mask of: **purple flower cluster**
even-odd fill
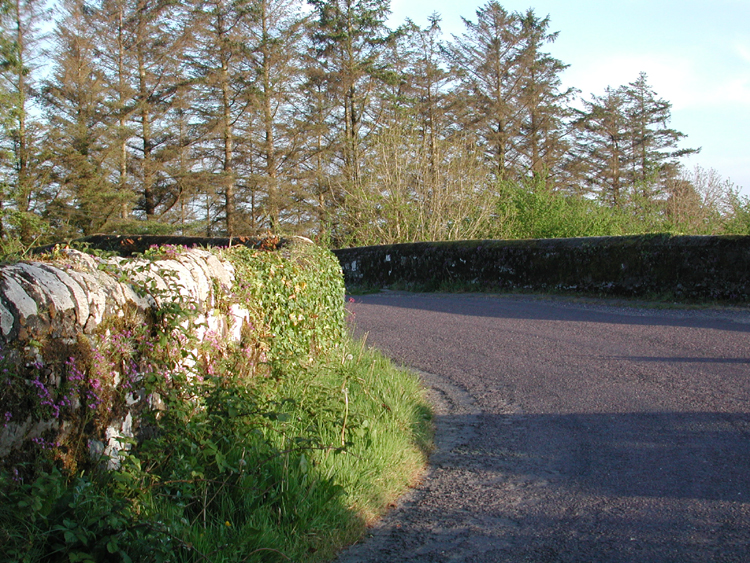
[[[102,396],[103,386],[101,380],[95,377],[87,378],[86,374],[79,368],[74,358],[70,357],[65,363],[67,370],[67,391],[58,398],[55,397],[55,393],[43,382],[38,372],[31,382],[32,386],[36,388],[40,406],[48,408],[53,418],[60,419],[64,408],[72,408],[76,397],[91,410],[95,410],[103,403]],[[36,362],[31,365],[39,370],[42,365]]]
[[[40,379],[38,373],[31,383],[36,389],[37,394],[41,406],[49,408],[53,417],[59,420],[62,408],[71,406],[71,401],[69,396],[63,396],[59,401],[55,401],[54,397],[47,386]]]
[[[128,392],[135,389],[143,374],[152,371],[149,365],[143,366],[139,365],[139,350],[145,357],[153,353],[155,346],[153,342],[136,331],[129,329],[123,329],[122,331],[109,335],[96,350],[93,355],[93,365],[98,373],[109,373],[114,379],[118,373],[121,379],[120,387]],[[91,388],[99,390],[94,383]]]
[[[62,445],[57,441],[48,441],[41,437],[35,437],[30,440],[44,450],[50,450],[55,449],[60,447]]]
[[[78,367],[75,358],[71,357],[65,362],[68,369],[68,375],[67,380],[70,386],[70,391],[71,395],[64,397],[70,404],[70,399],[73,393],[77,392],[82,402],[91,410],[96,410],[102,403],[102,381],[97,377],[91,377],[87,378],[83,371]]]
[[[178,256],[180,251],[180,247],[173,245],[165,245],[161,246],[157,245],[151,245],[149,248],[150,251],[159,255],[168,258],[174,258]]]
[[[128,391],[134,390],[140,377],[140,371],[138,365],[134,359],[131,358],[123,362],[124,371],[123,378],[121,385],[122,388]]]
[[[132,330],[127,329],[113,334],[109,337],[108,342],[112,348],[112,351],[122,356],[130,356],[132,353],[132,343],[135,336]]]

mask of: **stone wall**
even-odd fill
[[[206,250],[165,247],[157,257],[132,259],[120,257],[100,258],[69,249],[56,252],[49,259],[0,266],[0,337],[5,388],[0,394],[0,461],[12,457],[22,459],[30,444],[61,443],[76,433],[93,455],[106,454],[112,463],[117,463],[117,453],[125,438],[133,438],[138,424],[138,411],[158,405],[158,397],[147,397],[133,384],[132,377],[141,377],[136,368],[126,377],[125,368],[97,358],[106,342],[120,332],[148,334],[142,329],[157,321],[155,311],[177,301],[194,313],[186,322],[199,343],[208,336],[214,341],[237,340],[249,312],[223,298],[231,292],[234,280],[234,267]],[[88,380],[67,397],[57,397],[56,388],[79,373]],[[83,374],[82,362],[106,364],[102,375]],[[88,416],[96,416],[96,423],[80,418],[86,397],[96,397]],[[194,361],[194,354],[182,354],[186,362]]]
[[[750,301],[750,236],[642,236],[504,241],[494,240],[403,244],[344,249],[333,251],[340,261],[348,288],[396,288],[433,291],[440,289],[473,289],[483,291],[571,291],[604,295],[629,296],[662,296],[676,299]]]
[[[255,249],[268,250],[278,250],[287,246],[294,240],[304,239],[304,237],[281,238],[271,235],[263,237],[210,237],[167,235],[100,235],[87,236],[73,241],[76,245],[83,246],[101,251],[114,252],[121,256],[129,256],[145,252],[154,247],[177,246],[189,248],[196,247],[220,247],[224,248],[236,245],[240,245]],[[32,248],[31,252],[38,253],[49,253],[58,245],[50,244],[44,246]]]

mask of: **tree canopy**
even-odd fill
[[[684,147],[685,134],[670,128],[671,104],[657,95],[643,72],[630,83],[579,99],[577,90],[562,88],[561,76],[567,65],[547,52],[557,37],[550,16],[541,17],[534,10],[511,12],[491,0],[464,21],[464,33],[447,39],[441,32],[439,14],[431,14],[424,29],[409,21],[394,30],[387,26],[389,0],[242,0],[63,0],[48,6],[41,0],[3,0],[0,15],[0,237],[6,247],[103,232],[252,235],[268,231],[313,235],[337,245],[453,238],[578,235],[662,230],[699,232],[743,231],[750,204],[713,171],[686,171],[681,160],[698,149]],[[535,230],[529,221],[553,210],[561,227]],[[41,35],[51,10],[55,13],[51,36]]]

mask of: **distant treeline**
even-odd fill
[[[0,39],[0,238],[7,251],[38,243],[96,233],[250,236],[268,232],[314,236],[335,246],[465,238],[508,238],[619,234],[662,231],[686,233],[749,232],[750,202],[713,170],[684,170],[680,158],[697,151],[681,146],[685,135],[669,127],[671,104],[657,96],[642,73],[628,84],[580,100],[577,89],[562,90],[560,77],[567,65],[547,52],[557,35],[536,12],[510,13],[494,0],[479,8],[460,36],[443,37],[438,14],[430,15],[425,28],[408,21],[396,29],[388,28],[389,0],[149,0],[61,0],[52,7],[41,0],[2,0]]]

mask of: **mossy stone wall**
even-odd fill
[[[398,288],[430,291],[452,287],[473,288],[483,291],[568,291],[617,296],[667,296],[674,299],[748,301],[750,297],[750,236],[685,236],[650,235],[646,236],[604,237],[505,241],[489,240],[403,244],[342,249],[334,251],[340,261],[348,288]]]
[[[53,457],[69,469],[104,458],[112,468],[117,466],[119,452],[139,437],[142,414],[163,410],[162,390],[178,391],[183,381],[212,374],[231,347],[241,348],[246,360],[266,375],[281,357],[304,362],[340,343],[345,328],[343,279],[335,257],[305,239],[246,241],[232,247],[212,250],[161,245],[151,237],[105,237],[92,246],[118,249],[126,256],[97,256],[60,246],[32,261],[0,265],[0,465],[36,464],[38,459]],[[226,241],[197,239],[183,242],[209,247]]]

